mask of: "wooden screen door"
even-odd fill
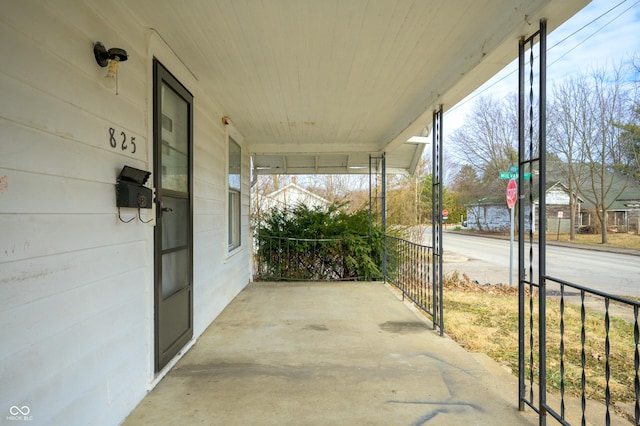
[[[193,96],[158,61],[154,60],[154,182],[156,190],[156,223],[154,237],[155,337],[155,369],[159,372],[193,336],[192,283],[192,145],[193,123]]]

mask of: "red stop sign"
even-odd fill
[[[506,194],[506,198],[508,206],[511,210],[514,207],[517,199],[517,183],[515,179],[510,179],[507,186]]]

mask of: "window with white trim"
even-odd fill
[[[229,136],[228,171],[228,245],[230,251],[240,246],[241,199],[241,147]]]

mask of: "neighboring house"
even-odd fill
[[[466,204],[467,224],[467,229],[496,232],[505,232],[509,231],[511,224],[511,215],[505,201],[483,199],[473,203]],[[525,219],[526,232],[530,229],[528,225],[530,221],[528,213],[529,209],[527,208]]]
[[[638,234],[640,231],[640,196],[629,199],[618,199],[612,207],[615,214],[608,216],[608,222],[611,230],[621,232],[632,232]]]
[[[594,202],[598,200],[607,210],[607,230],[615,232],[637,232],[640,218],[640,184],[619,172],[614,172],[596,167],[597,172],[604,172],[602,182],[598,179],[592,179],[592,168],[587,163],[580,166],[574,166],[575,173],[579,174],[578,200],[579,200],[575,225],[587,231],[598,231],[600,226]],[[548,182],[552,180],[558,182],[555,186],[561,185],[564,191],[563,197],[561,204],[569,206],[567,185],[562,185],[567,180],[566,173],[566,164],[555,161],[548,164],[547,173]],[[547,218],[551,220],[556,217],[556,211],[551,210],[549,201],[547,201]],[[604,202],[599,200],[603,197],[594,195],[594,186],[596,191],[600,191],[600,185],[604,185]],[[548,228],[549,232],[555,232],[556,228],[552,223],[548,221]],[[566,211],[563,218],[569,218]]]
[[[614,232],[632,232],[637,233],[640,227],[640,185],[636,182],[625,178],[619,175],[615,175],[612,179],[608,190],[609,196],[604,200],[607,207],[607,230]],[[593,203],[589,201],[589,197],[584,196],[585,202],[580,214],[579,225],[585,227],[594,227],[597,229],[600,225]],[[581,188],[584,194],[585,189]]]
[[[548,182],[546,193],[546,214],[547,224],[546,226],[547,232],[566,233],[570,233],[571,220],[570,201],[571,197],[570,192],[566,185],[560,182]],[[579,220],[583,207],[584,201],[578,196],[574,221],[574,226],[578,227],[580,224]],[[539,209],[539,199],[534,201],[535,209]],[[538,217],[536,217],[536,228],[540,229],[538,221]]]
[[[626,187],[612,187],[618,191],[610,191],[620,195],[611,204],[607,213],[608,230],[623,232],[637,232],[640,219],[640,188],[636,183],[626,181]],[[495,198],[482,200],[467,204],[467,220],[469,229],[493,231],[500,232],[508,230],[510,226],[510,213],[504,200]],[[555,181],[547,185],[546,196],[546,231],[552,233],[568,233],[570,229],[570,194],[566,185],[561,182]],[[593,204],[578,196],[578,202],[576,208],[574,226],[586,230],[599,225]],[[534,216],[536,220],[534,224],[534,231],[541,228],[535,211],[539,208],[539,200],[534,200]],[[525,218],[529,217],[527,212]]]
[[[275,207],[284,208],[297,205],[298,204],[303,204],[311,208],[329,206],[331,202],[316,194],[301,187],[294,182],[292,182],[281,188],[263,196],[258,201],[262,211],[265,212],[271,208]]]

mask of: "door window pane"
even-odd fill
[[[161,107],[162,111],[161,130],[162,147],[161,151],[162,159],[162,188],[184,192],[188,192],[188,165],[189,118],[188,111],[190,105],[164,82],[161,89]]]
[[[165,250],[183,246],[187,246],[189,234],[188,230],[189,220],[189,203],[188,199],[175,198],[166,196],[162,200],[162,207],[167,210],[162,212],[162,248]]]
[[[166,253],[162,255],[162,297],[166,298],[189,284],[189,272],[190,268],[189,261],[189,250],[187,249]]]

